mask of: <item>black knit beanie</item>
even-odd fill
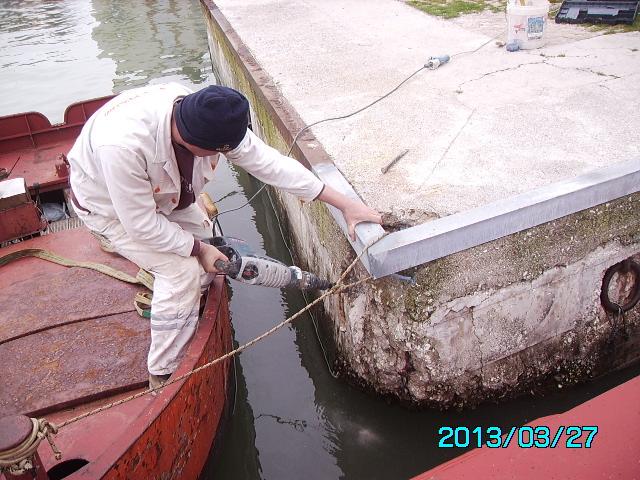
[[[201,90],[186,96],[177,104],[174,113],[175,122],[180,136],[188,143],[207,150],[228,150],[237,148],[247,132],[249,104],[246,98],[240,93],[230,88],[222,86],[209,86]]]

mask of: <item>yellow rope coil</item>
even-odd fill
[[[56,434],[58,430],[57,426],[49,422],[45,419],[39,419],[31,418],[32,424],[32,432],[21,444],[12,449],[4,451],[0,451],[0,472],[6,471],[13,475],[21,475],[34,468],[33,467],[32,457],[36,452],[41,441],[46,438],[52,449],[57,460],[61,458],[62,454],[55,445],[51,436]]]

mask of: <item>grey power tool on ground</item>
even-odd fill
[[[215,261],[215,267],[231,278],[240,282],[248,284],[279,288],[295,288],[303,290],[328,290],[333,284],[295,266],[288,266],[270,257],[255,254],[244,240],[226,236],[216,236],[206,241],[223,253],[230,260],[226,262],[219,260]]]

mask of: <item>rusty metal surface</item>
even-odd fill
[[[153,423],[141,418],[131,425],[140,428],[148,425],[143,434],[107,472],[104,478],[162,478],[168,480],[198,477],[207,458],[214,438],[220,425],[226,401],[230,359],[186,380],[175,393],[170,403],[159,412],[155,403],[151,411],[159,414]],[[216,281],[197,335],[190,346],[186,358],[175,373],[184,373],[225,353],[231,348],[231,334],[226,293],[222,278],[218,277]],[[92,478],[90,468],[82,478]]]
[[[11,387],[0,390],[0,416],[19,413],[40,414],[112,392],[129,389],[147,382],[146,357],[150,341],[149,325],[147,321],[139,317],[135,311],[85,321],[38,332],[0,345],[0,356],[3,360],[3,384]]]
[[[74,139],[68,139],[49,147],[36,150],[32,148],[27,148],[21,149],[7,153],[0,153],[0,167],[4,167],[8,169],[15,163],[15,167],[10,178],[15,178],[20,177],[24,178],[29,188],[33,191],[33,187],[36,183],[40,185],[40,191],[46,191],[57,188],[63,188],[68,182],[68,176],[60,177],[56,169],[57,156],[61,153],[68,153],[73,144]]]
[[[79,261],[90,261],[105,264],[135,276],[138,267],[118,255],[104,252],[99,248],[99,244],[86,228],[78,228],[36,238],[0,249],[0,256],[19,250],[27,248],[37,248],[49,250],[67,258]],[[27,280],[37,282],[46,282],[46,276],[52,273],[71,271],[67,268],[36,258],[25,258],[3,267],[0,276],[0,292],[19,282]]]
[[[32,431],[32,422],[28,417],[21,415],[13,415],[5,417],[0,417],[0,451],[4,451],[13,449],[29,437]]]
[[[157,395],[148,395],[112,408],[68,426],[60,431],[56,437],[56,443],[64,454],[63,460],[73,458],[84,459],[91,462],[68,479],[128,478],[158,478],[169,479],[198,478],[220,425],[227,397],[230,360],[223,363],[161,390]],[[217,277],[210,289],[206,307],[196,332],[176,373],[180,375],[227,352],[231,347],[231,330],[226,292],[223,277]],[[70,410],[62,410],[47,416],[49,420],[57,423],[106,403],[121,399],[124,393]],[[44,464],[48,470],[57,463],[48,446],[44,444],[38,449]]]
[[[80,130],[88,118],[113,96],[76,103],[68,107],[64,116],[64,123],[52,125],[44,115],[34,112],[23,113],[0,117],[0,168],[4,168],[8,171],[16,164],[10,178],[24,177],[28,185],[32,190],[35,183],[39,184],[40,191],[46,191],[60,188],[66,185],[68,181],[68,172],[59,166],[59,155],[68,153]]]
[[[146,356],[150,340],[148,321],[141,319],[133,309],[133,296],[144,287],[127,284],[94,271],[78,268],[68,268],[35,258],[26,258],[4,266],[0,275],[0,301],[3,306],[3,314],[0,318],[0,357],[3,361],[2,383],[12,387],[0,389],[0,415],[46,411],[138,385],[147,381]],[[24,248],[43,248],[78,261],[95,261],[134,274],[139,268],[122,258],[102,251],[97,242],[85,228],[51,234],[0,249],[1,255]]]
[[[41,216],[34,202],[30,201],[12,208],[0,211],[0,242],[8,241],[26,236],[46,229],[46,222]]]
[[[0,319],[0,345],[12,339],[63,324],[101,316],[133,311],[133,296],[144,287],[124,283],[95,271],[79,268],[68,268],[37,258],[24,258],[2,267],[0,278],[0,301],[4,314]],[[19,243],[0,250],[0,256],[24,248],[38,248],[47,249],[73,260],[102,263],[134,275],[138,269],[134,264],[117,255],[103,252],[96,241],[84,227],[57,233]]]
[[[31,333],[34,343],[38,343],[36,332],[52,328],[59,325],[77,322],[98,316],[106,317],[115,314],[134,311],[133,299],[137,291],[144,290],[141,286],[127,284],[94,271],[78,268],[68,268],[60,272],[53,272],[34,279],[22,280],[0,290],[0,305],[3,305],[3,315],[0,321],[0,345]],[[6,266],[2,273],[11,274],[10,266]],[[45,262],[39,259],[40,264]]]

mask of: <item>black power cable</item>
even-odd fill
[[[331,121],[346,119],[358,114],[369,108],[393,94],[408,81],[420,72],[428,67],[424,65],[403,80],[391,90],[382,96],[355,111],[345,115],[327,118],[314,122],[306,126],[297,133],[292,142],[286,154],[286,157],[290,155],[300,136],[309,129],[320,124]],[[250,204],[264,189],[267,184],[263,184],[245,203],[237,207],[220,212],[216,215],[216,219],[220,216],[224,214],[239,210]]]

